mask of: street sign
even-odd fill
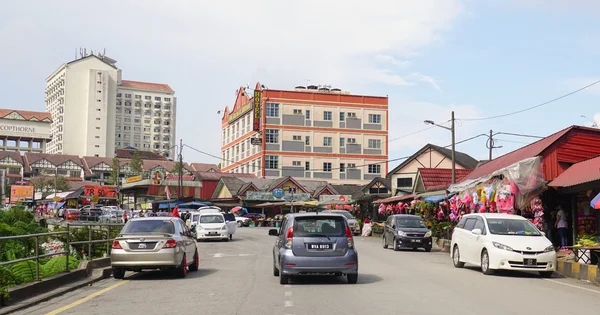
[[[290,187],[289,189],[289,193],[291,194],[295,194],[296,192],[296,188],[294,187]]]
[[[275,198],[282,198],[284,195],[284,191],[281,189],[274,189],[272,193]]]
[[[262,138],[251,138],[251,144],[254,145],[262,145]]]

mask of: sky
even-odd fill
[[[45,78],[62,64],[72,60],[80,47],[105,52],[123,70],[123,79],[169,84],[175,90],[178,103],[176,136],[187,145],[219,157],[221,113],[226,106],[232,107],[237,89],[248,84],[252,87],[257,81],[272,89],[293,89],[295,85],[326,84],[361,95],[389,96],[389,155],[390,169],[428,143],[444,146],[451,144],[451,133],[441,128],[425,126],[424,119],[447,125],[454,110],[456,119],[456,141],[491,132],[546,136],[572,125],[600,124],[600,84],[535,109],[495,119],[481,119],[515,112],[549,101],[600,80],[600,0],[521,0],[491,1],[461,0],[379,1],[334,0],[322,1],[306,0],[204,1],[106,0],[96,6],[83,6],[80,1],[38,1],[22,0],[0,2],[0,93],[4,94],[2,108],[44,111]],[[537,138],[496,135],[494,158],[533,142]],[[485,136],[457,144],[456,149],[480,160],[489,158]],[[185,161],[218,164],[219,160],[186,148],[183,153]]]

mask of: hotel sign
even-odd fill
[[[252,102],[248,102],[248,103],[238,110],[229,114],[228,119],[228,123],[230,123],[238,119],[245,114],[252,110],[253,106],[253,104]]]
[[[23,133],[35,133],[35,127],[19,126],[4,125],[0,125],[0,131],[5,131]]]
[[[255,90],[254,93],[254,116],[253,127],[253,131],[260,131],[261,108],[261,91],[259,90]]]

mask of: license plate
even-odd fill
[[[332,249],[332,244],[308,244],[308,249],[317,250],[325,250]]]
[[[218,235],[218,232],[209,232],[208,235]]]
[[[156,243],[145,243],[139,242],[141,243],[131,243],[131,248],[134,249],[154,249]]]
[[[411,242],[414,243],[419,243],[422,241],[419,239],[412,239]]]
[[[524,259],[523,262],[524,265],[527,266],[536,266],[537,264],[537,260],[535,259]]]

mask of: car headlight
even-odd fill
[[[548,246],[548,247],[544,249],[544,252],[554,252],[555,250],[554,246],[552,245]]]
[[[406,233],[402,231],[398,231],[398,236],[407,236],[407,234]]]
[[[510,247],[506,245],[496,242],[492,242],[493,246],[499,249],[501,249],[509,251],[513,251],[514,250]]]
[[[431,237],[432,236],[432,232],[431,231],[427,231],[425,235],[423,236],[426,238]]]
[[[223,225],[221,229],[222,230],[227,230],[227,226],[225,225]]]

